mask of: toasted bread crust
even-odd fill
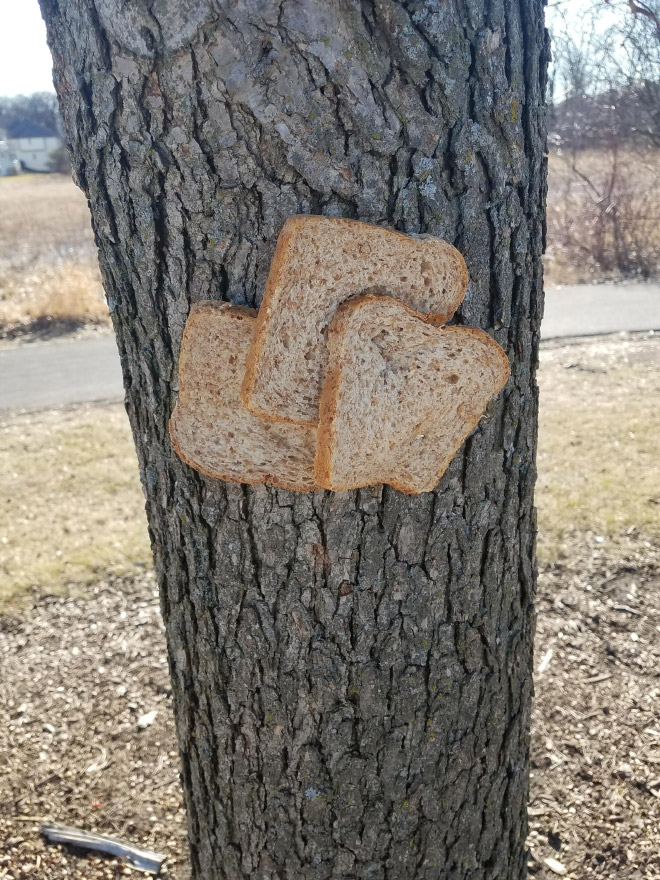
[[[273,312],[273,301],[283,276],[287,271],[291,246],[300,231],[315,224],[326,224],[330,221],[338,226],[353,227],[358,233],[361,228],[377,226],[356,220],[315,215],[295,215],[287,219],[279,236],[268,276],[246,365],[246,372],[241,388],[241,397],[247,410],[256,416],[272,422],[314,427],[318,424],[318,418],[305,420],[286,417],[258,405],[254,398],[257,380],[260,370],[260,363],[266,342],[267,328]],[[442,325],[451,318],[465,297],[469,278],[467,267],[461,253],[447,242],[428,236],[440,244],[445,245],[455,263],[460,276],[454,301],[446,311],[441,313],[431,313],[423,316],[436,325]],[[377,227],[389,236],[401,238],[407,245],[414,237],[386,227]],[[350,299],[359,300],[363,294]]]
[[[232,475],[210,469],[203,464],[192,459],[182,447],[176,434],[176,422],[180,413],[180,406],[178,402],[167,425],[173,449],[179,458],[187,465],[206,476],[232,483],[255,485],[267,484],[277,488],[300,492],[316,491],[317,486],[300,485],[269,474],[257,479],[246,477],[238,480]],[[257,315],[257,309],[216,301],[201,301],[192,304],[184,331],[179,362],[179,399],[187,397],[187,380],[186,357],[187,345],[199,320],[203,320],[205,315],[217,313],[225,313],[254,322]]]
[[[432,318],[416,311],[404,303],[391,297],[366,294],[345,302],[338,307],[330,327],[331,343],[331,356],[321,397],[315,470],[316,481],[321,488],[337,492],[356,489],[379,484],[379,479],[368,482],[359,481],[343,484],[332,481],[333,452],[336,447],[336,421],[339,404],[339,391],[346,362],[341,350],[352,313],[369,303],[386,302],[394,303],[409,315],[428,325],[435,326]],[[487,332],[479,328],[458,326],[449,326],[436,329],[444,335],[449,334],[461,336],[469,335],[485,344],[490,357],[500,363],[502,380],[493,397],[502,390],[510,375],[510,365],[505,352]],[[383,482],[404,494],[418,494],[434,490],[457,452],[482,418],[483,413],[475,409],[467,419],[469,431],[452,449],[436,472],[434,479],[422,488],[401,483],[394,477]]]

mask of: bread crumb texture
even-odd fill
[[[385,228],[352,220],[314,216],[293,216],[286,222],[279,237],[260,310],[243,389],[243,399],[249,409],[263,418],[312,425],[318,424],[319,402],[327,366],[327,340],[328,328],[338,306],[347,299],[364,294],[386,294],[396,298],[440,324],[450,319],[464,298],[469,276],[462,255],[445,240],[427,236],[416,238]]]
[[[389,297],[363,296],[341,306],[330,327],[328,377],[322,396],[316,467],[318,485],[337,491],[384,482],[408,494],[432,491],[462,443],[478,423],[490,399],[500,391],[509,377],[509,366],[505,351],[485,332],[475,328],[455,327],[437,328],[403,304]]]
[[[179,362],[180,397],[169,424],[174,451],[190,466],[209,476],[241,483],[263,483],[304,492],[320,487],[336,491],[386,483],[405,493],[432,491],[462,443],[477,425],[490,399],[500,391],[510,375],[506,353],[486,332],[475,328],[438,326],[451,317],[466,293],[467,273],[462,256],[444,241],[426,236],[418,239],[372,225],[342,219],[298,216],[289,219],[280,234],[260,312],[224,303],[206,302],[193,305],[186,325]]]
[[[257,314],[252,310],[220,303],[207,302],[193,305],[185,328],[179,362],[180,397],[170,422],[170,434],[175,451],[190,466],[211,477],[242,483],[269,483],[278,487],[303,491],[314,489],[314,459],[316,447],[316,429],[270,422],[256,417],[246,410],[239,395]]]

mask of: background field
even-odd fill
[[[547,242],[544,261],[546,284],[567,284],[636,278],[643,280],[658,278],[660,273],[660,152],[657,148],[629,145],[618,147],[573,151],[565,149],[552,151],[548,158]]]
[[[0,338],[75,331],[84,328],[109,329],[110,321],[104,299],[87,205],[84,196],[67,175],[28,175],[0,179]],[[603,150],[551,154],[549,164],[548,224],[547,254],[545,259],[547,283],[554,284],[657,277],[660,270],[660,202],[655,195],[660,187],[660,152],[651,150],[629,150],[624,155]]]
[[[84,196],[68,175],[50,174],[0,177],[0,337],[47,329],[71,330],[85,324],[109,326],[109,318],[103,295],[88,207]]]

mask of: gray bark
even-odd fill
[[[77,180],[88,197],[125,378],[127,407],[135,437],[167,632],[193,864],[196,880],[296,878],[430,878],[515,880],[524,876],[535,565],[533,496],[537,415],[536,364],[542,301],[541,261],[545,190],[543,94],[547,56],[541,0],[134,0],[41,0]],[[203,298],[258,305],[278,232],[288,215],[298,212],[335,214],[446,237],[464,252],[472,278],[458,321],[487,328],[509,353],[513,378],[433,492],[410,498],[382,486],[355,492],[306,494],[227,484],[200,477],[172,454],[167,428],[177,389],[177,357],[189,305]]]

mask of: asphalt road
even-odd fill
[[[119,400],[123,398],[123,388],[119,358],[114,335],[75,340],[61,340],[26,344],[0,350],[0,410],[37,410],[82,403]]]
[[[626,331],[660,330],[660,284],[619,284],[615,285],[580,285],[546,289],[544,317],[541,330],[543,339],[595,335]]]
[[[81,403],[119,400],[123,398],[122,379],[114,336],[72,340],[63,340],[21,345],[0,349],[0,411],[35,410]],[[660,284],[621,284],[617,285],[588,285],[546,289],[545,313],[542,326],[542,339],[594,335],[625,331],[660,330]]]

